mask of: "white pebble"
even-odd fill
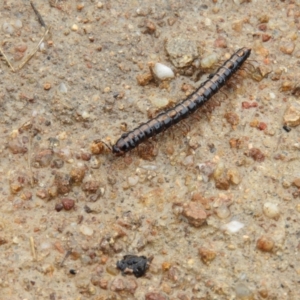
[[[128,178],[128,184],[131,186],[135,186],[138,182],[139,181],[139,177],[137,176],[131,176],[129,177]]]
[[[155,165],[141,165],[140,167],[146,170],[153,171],[157,169],[157,166]]]
[[[41,52],[45,51],[45,44],[46,43],[42,42],[39,47],[39,51],[41,51]]]
[[[83,225],[80,226],[80,232],[85,235],[88,236],[92,236],[93,234],[93,229],[83,224]]]
[[[270,92],[269,95],[271,99],[275,99],[276,97],[276,95],[272,92]]]
[[[103,8],[103,3],[102,2],[98,2],[97,4],[97,8],[100,8],[98,9]]]
[[[4,22],[2,26],[2,28],[5,33],[12,34],[14,31],[13,27],[8,23],[6,22]]]
[[[175,76],[171,68],[160,63],[156,63],[154,66],[153,71],[156,76],[161,80],[169,79],[174,77]]]
[[[82,114],[82,118],[84,119],[88,119],[90,115],[89,114],[87,111],[83,111]]]
[[[212,67],[217,61],[218,57],[217,58],[217,54],[213,53],[201,59],[201,67],[205,69],[208,68]]]
[[[231,233],[235,233],[237,232],[245,226],[244,224],[238,221],[234,220],[222,226],[222,229],[227,231]]]
[[[47,250],[53,248],[53,246],[51,242],[42,242],[40,245],[40,250]]]
[[[78,25],[74,24],[73,24],[71,28],[72,31],[78,31]]]
[[[62,93],[66,94],[68,90],[65,84],[63,83],[62,82],[59,86],[59,91]]]
[[[280,215],[280,211],[277,204],[269,202],[266,202],[263,207],[263,211],[265,215],[269,218],[274,219],[278,219]]]

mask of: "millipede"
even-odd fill
[[[244,47],[238,50],[226,61],[218,68],[216,72],[209,75],[207,80],[202,83],[194,92],[185,99],[173,107],[162,112],[155,117],[144,123],[132,130],[123,134],[112,147],[112,152],[117,155],[122,155],[135,148],[140,144],[173,126],[193,113],[206,103],[215,93],[217,93],[232,76],[243,64],[251,54],[251,49]]]

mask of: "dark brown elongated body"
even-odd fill
[[[252,49],[244,47],[238,50],[214,73],[210,75],[206,81],[201,84],[199,88],[186,99],[179,103],[175,106],[159,114],[154,118],[145,123],[144,123],[133,130],[123,134],[112,148],[112,152],[117,155],[121,155],[133,149],[146,140],[162,132],[186,118],[193,113],[210,99],[243,64],[250,55]]]

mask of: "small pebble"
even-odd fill
[[[294,102],[290,104],[285,112],[283,119],[285,125],[292,127],[295,127],[299,125],[300,123],[300,105],[298,102]]]
[[[294,83],[290,80],[286,80],[282,82],[281,85],[280,89],[278,89],[282,92],[291,91],[293,89],[294,85]]]
[[[274,246],[274,240],[269,237],[265,236],[261,236],[257,241],[256,245],[259,250],[267,252],[271,252],[273,250]]]
[[[93,230],[93,229],[83,224],[80,226],[80,232],[84,235],[88,236],[92,236],[94,231]]]
[[[211,27],[212,22],[213,21],[209,18],[205,18],[204,22],[205,26],[209,27],[210,25]]]
[[[255,161],[262,162],[265,160],[265,156],[261,151],[260,149],[256,148],[251,148],[249,152],[249,156],[253,158]]]
[[[89,180],[87,181],[82,184],[82,190],[91,194],[93,194],[97,193],[98,190],[100,186],[100,182],[95,180]]]
[[[90,146],[90,149],[93,154],[98,154],[102,153],[105,149],[105,145],[99,140],[95,140]]]
[[[131,186],[135,186],[138,182],[139,181],[139,177],[137,176],[131,176],[129,177],[128,178],[128,184]]]
[[[237,20],[233,22],[232,25],[232,29],[235,30],[235,31],[240,33],[241,32],[243,28],[244,20]]]
[[[222,226],[222,229],[227,231],[231,233],[235,233],[242,229],[245,225],[242,223],[238,221],[234,220]]]
[[[146,20],[145,23],[144,27],[146,28],[144,30],[143,33],[153,34],[156,30],[156,27],[154,23],[152,21],[148,20]]]
[[[153,71],[155,75],[156,75],[158,79],[163,80],[174,78],[174,71],[173,73],[172,69],[165,65],[160,63],[156,63],[154,66]]]
[[[44,84],[44,90],[50,90],[51,88],[51,83],[48,82]]]
[[[67,198],[63,198],[61,201],[62,204],[64,209],[68,211],[69,210],[71,210],[74,206],[75,205],[75,201],[72,199]]]
[[[203,263],[208,264],[209,264],[214,260],[216,256],[216,252],[207,248],[203,247],[202,247],[198,249],[198,252],[201,259]]]
[[[77,10],[80,11],[84,8],[84,3],[79,3],[81,4],[77,4]]]
[[[78,25],[74,24],[73,24],[71,28],[72,31],[78,31]]]
[[[222,205],[217,208],[216,207],[216,212],[217,216],[221,219],[225,219],[229,217],[231,214],[230,210],[227,205],[223,205],[225,204]]]
[[[200,226],[206,221],[207,215],[205,211],[200,204],[193,202],[188,203],[190,204],[186,204],[185,203],[184,208],[182,213],[184,217],[185,216],[190,224],[196,227],[198,227]]]
[[[225,38],[226,37],[220,36],[215,40],[214,45],[215,47],[220,48],[227,48],[227,42]]]
[[[300,188],[300,178],[297,178],[293,180],[293,185],[297,187],[298,188]]]
[[[250,300],[255,299],[252,297],[254,297],[252,292],[248,287],[248,286],[243,283],[240,282],[235,285],[235,290],[237,298],[235,299],[240,300]]]
[[[58,212],[60,212],[63,208],[63,204],[61,203],[57,203],[55,206],[55,210]]]
[[[11,34],[14,32],[14,28],[9,24],[10,23],[4,22],[2,26],[2,31],[3,29],[4,33]]]
[[[149,99],[153,107],[160,108],[164,108],[169,104],[169,100],[167,98],[163,97],[162,97],[152,96],[154,97],[150,97],[150,99]]]
[[[251,102],[243,101],[242,103],[242,107],[243,109],[247,109],[251,108],[256,107],[258,106],[257,102]]]
[[[291,55],[293,52],[295,48],[295,43],[291,42],[289,42],[282,44],[280,47],[280,51],[285,54]]]
[[[58,172],[55,174],[54,181],[54,185],[57,186],[58,193],[61,194],[66,194],[70,192],[71,190],[71,179],[69,175],[70,174],[67,174]]]
[[[39,51],[44,52],[46,48],[45,45],[45,44],[46,43],[42,42],[39,47]]]
[[[139,85],[141,86],[145,86],[149,84],[153,79],[153,77],[151,73],[150,72],[146,73],[137,75],[136,79]]]
[[[241,181],[241,176],[238,171],[239,170],[233,169],[229,169],[231,170],[228,170],[227,174],[229,178],[230,183],[236,185],[238,185]]]
[[[53,150],[49,149],[44,149],[40,151],[34,156],[34,162],[35,162],[34,166],[37,167],[45,167],[49,166],[52,160],[53,156],[54,155]]]
[[[98,2],[97,4],[97,8],[101,9],[102,7],[103,9],[103,3],[102,2]]]
[[[217,61],[218,59],[218,57],[216,53],[213,53],[201,59],[200,64],[203,69],[211,68]]]
[[[85,175],[86,169],[84,166],[80,166],[72,168],[70,172],[70,176],[72,183],[77,184],[81,183],[83,180]]]
[[[189,166],[193,165],[194,159],[193,155],[188,155],[190,156],[187,156],[183,159],[182,164],[185,166]]]
[[[68,91],[67,86],[63,83],[62,82],[59,86],[59,91],[64,94],[66,94]]]
[[[22,53],[26,51],[27,49],[27,45],[25,44],[20,44],[16,46],[15,47],[15,51],[19,52],[23,52]]]
[[[265,215],[269,218],[273,219],[278,220],[278,219],[280,215],[280,211],[277,204],[269,202],[266,202],[263,207],[263,211]]]

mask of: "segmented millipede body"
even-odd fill
[[[220,90],[229,79],[242,65],[250,55],[252,49],[244,47],[235,52],[216,72],[208,76],[207,80],[201,84],[199,88],[184,100],[173,107],[159,114],[155,117],[147,122],[142,124],[133,130],[123,134],[112,147],[112,152],[117,155],[121,155],[133,149],[146,140],[162,132],[186,118],[193,113],[204,104],[219,90]]]

